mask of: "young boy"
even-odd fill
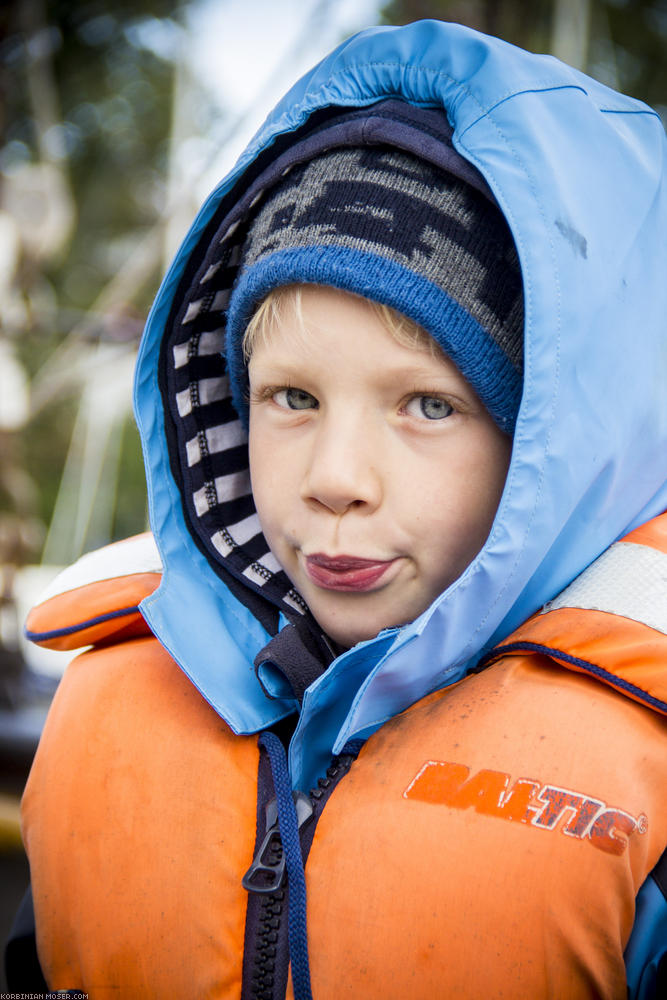
[[[157,555],[146,538],[114,545],[72,569],[32,614],[27,629],[38,642],[94,647],[72,663],[55,698],[24,798],[24,835],[32,869],[38,962],[50,989],[81,989],[93,997],[399,997],[658,997],[665,986],[667,798],[667,617],[667,424],[665,135],[654,113],[561,65],[454,25],[423,22],[351,38],[293,88],[203,210],[163,286],[146,330],[137,369],[137,415],[144,443]],[[9,946],[15,965],[27,960],[28,931]]]

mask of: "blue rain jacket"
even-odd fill
[[[258,160],[325,107],[364,107],[390,96],[423,107],[444,108],[453,130],[453,145],[485,178],[513,232],[522,270],[525,301],[525,371],[523,395],[505,491],[488,541],[464,573],[414,623],[384,632],[342,654],[306,692],[288,757],[294,787],[307,789],[349,739],[366,736],[419,698],[464,676],[485,652],[559,592],[617,538],[667,508],[667,143],[659,116],[645,105],[615,92],[550,57],[531,54],[458,25],[423,20],[402,29],[372,28],[348,40],[293,86],[260,129],[237,164],[206,201],[161,286],[142,341],[136,374],[135,409],[144,449],[149,488],[151,523],[165,569],[161,587],[141,605],[152,630],[207,700],[237,733],[253,733],[294,711],[290,698],[267,700],[252,668],[254,657],[271,637],[236,588],[233,593],[222,584],[212,557],[192,533],[165,433],[165,415],[159,361],[165,328],[188,276],[193,253],[210,235],[212,221]],[[663,920],[661,941],[665,941],[664,899],[652,889],[642,902],[652,934]]]

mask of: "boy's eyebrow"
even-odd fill
[[[400,377],[419,382],[448,381],[454,379],[463,379],[462,375],[453,362],[444,359],[439,363],[428,367],[420,364],[388,363],[381,368],[377,368],[375,374],[378,381],[382,381],[384,376],[387,381],[394,381]],[[253,372],[261,378],[271,377],[280,379],[289,376],[308,375],[308,360],[296,360],[292,361],[279,356],[274,359],[267,358],[256,362],[250,366],[251,378]]]

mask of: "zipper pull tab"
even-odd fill
[[[250,867],[243,877],[242,884],[247,891],[262,894],[270,894],[276,892],[281,886],[285,878],[286,864],[280,833],[276,798],[274,797],[267,804],[265,810],[266,824],[266,833]],[[311,816],[313,812],[313,807],[309,797],[299,791],[292,792],[296,809],[298,829],[300,829]]]

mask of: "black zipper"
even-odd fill
[[[284,975],[276,975],[284,966],[284,961],[278,961],[283,955],[286,939],[284,914],[286,914],[286,890],[280,889],[273,894],[260,896],[258,910],[254,960],[251,967],[249,992],[242,992],[243,999],[247,996],[253,1000],[273,1000],[279,993],[283,978],[286,985],[286,970]],[[284,985],[281,994],[285,995]]]
[[[288,887],[285,875],[285,862],[278,828],[277,813],[272,788],[267,754],[261,749],[258,777],[258,827],[253,862],[243,878],[243,885],[248,891],[241,1000],[285,1000],[289,964],[288,917]],[[311,847],[317,823],[330,796],[341,779],[348,773],[356,755],[345,753],[333,758],[327,771],[309,795],[294,793],[304,865]]]

